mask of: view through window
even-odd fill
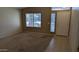
[[[41,13],[28,13],[24,16],[26,16],[26,27],[41,27]]]

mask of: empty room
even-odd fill
[[[79,7],[0,7],[0,52],[78,52],[79,50],[79,43],[78,45],[79,40],[78,37],[79,33],[78,29],[79,31]]]

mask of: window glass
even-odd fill
[[[52,13],[51,16],[51,21],[50,28],[50,32],[55,32],[55,15],[56,17],[55,13]]]
[[[26,16],[26,27],[41,27],[41,13],[27,13]]]
[[[34,27],[41,27],[41,13],[34,13]]]
[[[30,14],[26,14],[26,27],[33,27],[33,13],[28,13]]]

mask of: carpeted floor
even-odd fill
[[[25,33],[21,33],[7,38],[4,38],[0,39],[0,51],[4,51],[13,52],[40,52],[45,51],[45,50],[49,44],[52,38],[52,35],[44,33],[31,32],[27,32]]]

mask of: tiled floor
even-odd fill
[[[56,36],[53,38],[52,39],[49,45],[45,51],[48,52],[70,52],[70,48],[69,39],[65,38],[67,37],[60,36]]]

